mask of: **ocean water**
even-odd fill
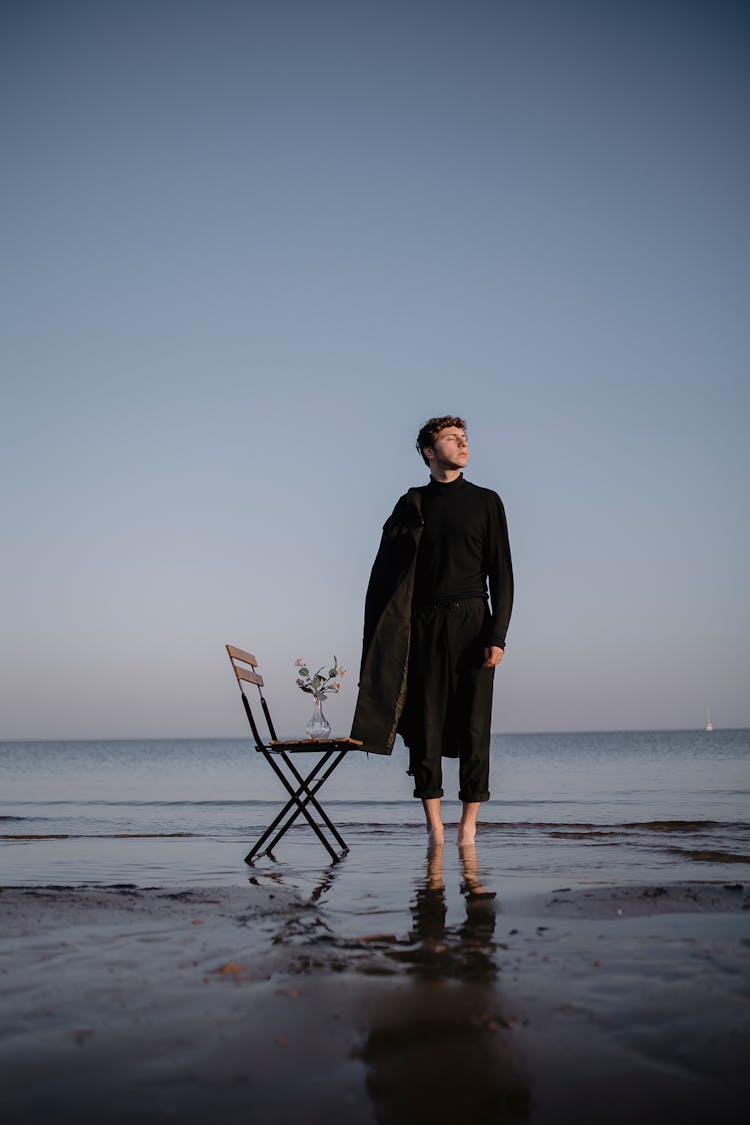
[[[412,798],[404,748],[398,744],[391,758],[350,754],[318,795],[351,849],[335,866],[304,821],[293,826],[272,857],[261,856],[252,868],[243,863],[245,854],[287,798],[280,783],[247,739],[0,742],[0,884],[9,886],[134,884],[138,886],[242,883],[254,878],[279,878],[315,895],[335,881],[348,899],[371,913],[390,896],[404,897],[413,871],[424,869],[426,839],[420,804]],[[479,880],[507,892],[569,885],[747,878],[750,860],[750,730],[493,734],[491,762],[491,799],[482,809],[477,845]],[[456,763],[446,761],[444,815],[449,846],[460,814]],[[455,849],[445,847],[446,871],[463,876]]]

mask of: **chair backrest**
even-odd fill
[[[270,735],[272,741],[277,739],[276,733],[266,701],[261,690],[264,685],[261,675],[256,671],[258,664],[256,657],[250,653],[233,645],[227,644],[226,649],[241,693],[244,709],[253,733],[257,749],[265,749],[265,744],[262,739],[249,702],[243,686],[244,682],[254,684],[258,690],[261,706]]]

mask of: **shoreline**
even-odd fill
[[[13,1123],[203,1121],[209,1112],[223,1123],[252,1121],[368,1125],[450,1121],[532,1121],[538,1125],[661,1122],[676,1114],[682,1122],[743,1120],[750,1088],[749,885],[729,880],[568,887],[498,898],[478,887],[464,886],[464,917],[448,921],[440,873],[420,887],[403,919],[371,909],[341,918],[324,901],[288,887],[279,871],[266,867],[244,887],[47,886],[0,888],[0,956],[6,1021],[0,1044],[0,1110]]]

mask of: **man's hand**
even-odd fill
[[[483,666],[487,668],[496,667],[500,662],[504,655],[504,651],[502,648],[495,646],[487,646],[484,650],[484,654],[485,658]]]

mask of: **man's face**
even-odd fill
[[[468,445],[465,431],[457,427],[446,427],[438,432],[432,449],[426,448],[425,453],[430,463],[430,467],[438,467],[449,470],[454,469],[459,470],[464,468],[468,461]]]

